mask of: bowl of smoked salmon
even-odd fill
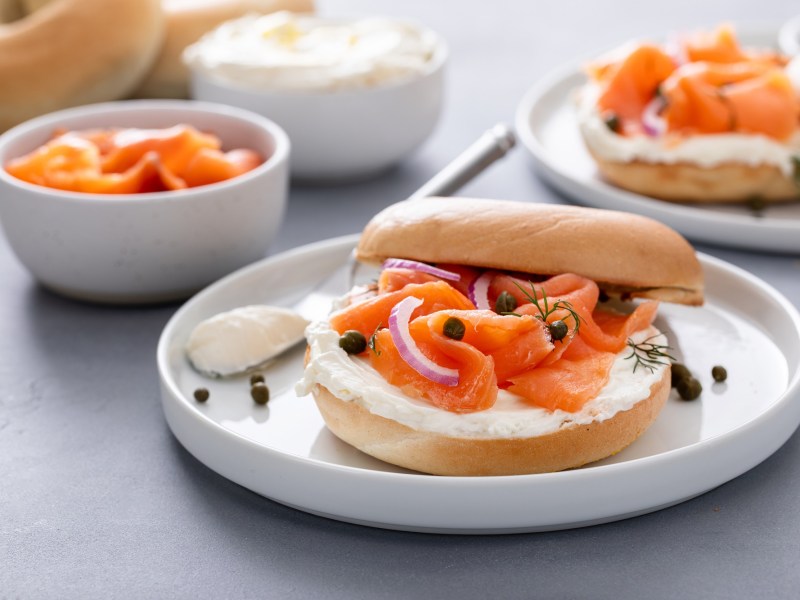
[[[90,105],[57,112],[23,123],[0,136],[0,219],[12,249],[38,282],[57,293],[84,300],[111,303],[151,303],[185,298],[217,279],[264,256],[282,222],[287,196],[290,143],[284,131],[270,120],[245,110],[216,104],[177,100],[143,100]]]

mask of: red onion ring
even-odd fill
[[[423,304],[422,300],[413,296],[409,296],[396,304],[391,311],[389,319],[389,329],[391,337],[401,357],[410,367],[424,377],[436,383],[452,387],[457,386],[459,381],[459,370],[444,367],[436,363],[423,354],[410,334],[409,325],[411,315],[416,308]]]
[[[469,298],[478,309],[485,310],[491,310],[488,299],[489,286],[493,276],[490,272],[485,272],[469,284],[468,291]]]
[[[461,280],[461,275],[456,273],[435,267],[421,262],[406,259],[390,258],[383,262],[382,268],[404,268],[424,272],[446,280],[457,281]]]
[[[663,100],[660,96],[655,96],[644,108],[641,119],[644,130],[649,136],[656,137],[663,135],[666,131],[666,121],[660,115],[661,110],[664,108],[665,104]]]

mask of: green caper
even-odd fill
[[[363,334],[356,330],[348,330],[339,338],[339,345],[347,354],[359,354],[365,351],[367,346],[367,340]]]
[[[616,114],[612,113],[607,113],[603,118],[603,120],[608,129],[615,133],[619,133],[621,129],[621,122],[619,118]]]
[[[497,298],[495,305],[495,311],[499,314],[513,312],[517,306],[517,302],[515,298],[506,291],[502,291]]]
[[[694,400],[702,393],[702,387],[699,381],[692,377],[682,379],[677,383],[676,388],[680,396],[684,400]]]
[[[564,339],[567,335],[569,330],[567,325],[564,321],[560,320],[556,320],[549,324],[549,331],[551,336],[553,340],[559,341]]]
[[[205,388],[199,388],[194,391],[194,397],[197,402],[202,403],[206,402],[210,395],[209,391]]]
[[[262,383],[266,380],[264,380],[264,376],[261,374],[253,374],[250,378],[250,385],[252,386],[256,384],[257,383]]]
[[[459,319],[455,317],[450,317],[445,322],[443,326],[443,334],[448,337],[455,340],[460,340],[464,337],[466,329],[464,323]]]
[[[673,363],[671,367],[671,387],[677,387],[678,382],[682,380],[692,378],[691,373],[688,368],[684,365],[680,363]]]
[[[752,196],[746,200],[747,207],[753,212],[759,215],[766,207],[766,203],[763,197],[759,196]]]
[[[713,379],[717,382],[724,382],[727,378],[727,370],[723,367],[718,365],[713,367],[711,372]]]
[[[258,382],[251,387],[251,396],[254,401],[258,404],[262,405],[267,404],[270,398],[270,394],[269,389],[264,382]]]

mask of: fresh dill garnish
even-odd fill
[[[551,305],[548,299],[544,288],[541,288],[542,296],[541,300],[538,299],[534,284],[530,282],[531,293],[529,293],[518,282],[514,281],[514,283],[531,303],[535,306],[540,314],[535,316],[546,324],[549,316],[554,312],[558,310],[566,310],[575,323],[574,330],[575,335],[579,332],[581,321],[581,317],[569,301],[558,300]]]
[[[661,334],[656,334],[636,344],[632,339],[628,338],[627,345],[631,349],[631,353],[624,359],[634,359],[635,361],[633,372],[640,366],[649,369],[652,373],[657,366],[669,365],[669,361],[677,360],[667,352],[671,347],[667,345],[658,344],[651,341]]]
[[[373,352],[374,352],[376,356],[381,356],[381,351],[377,349],[375,345],[376,339],[375,339],[378,332],[382,327],[382,323],[379,323],[375,330],[369,338],[367,344],[368,348]]]

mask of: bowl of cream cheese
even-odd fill
[[[447,46],[439,35],[428,29],[406,21],[378,17],[353,20],[333,19],[281,12],[263,16],[250,15],[224,23],[185,50],[184,59],[191,72],[192,97],[236,106],[262,114],[285,128],[292,142],[291,173],[295,179],[327,182],[363,178],[379,173],[403,159],[428,138],[437,123],[442,106]]]

